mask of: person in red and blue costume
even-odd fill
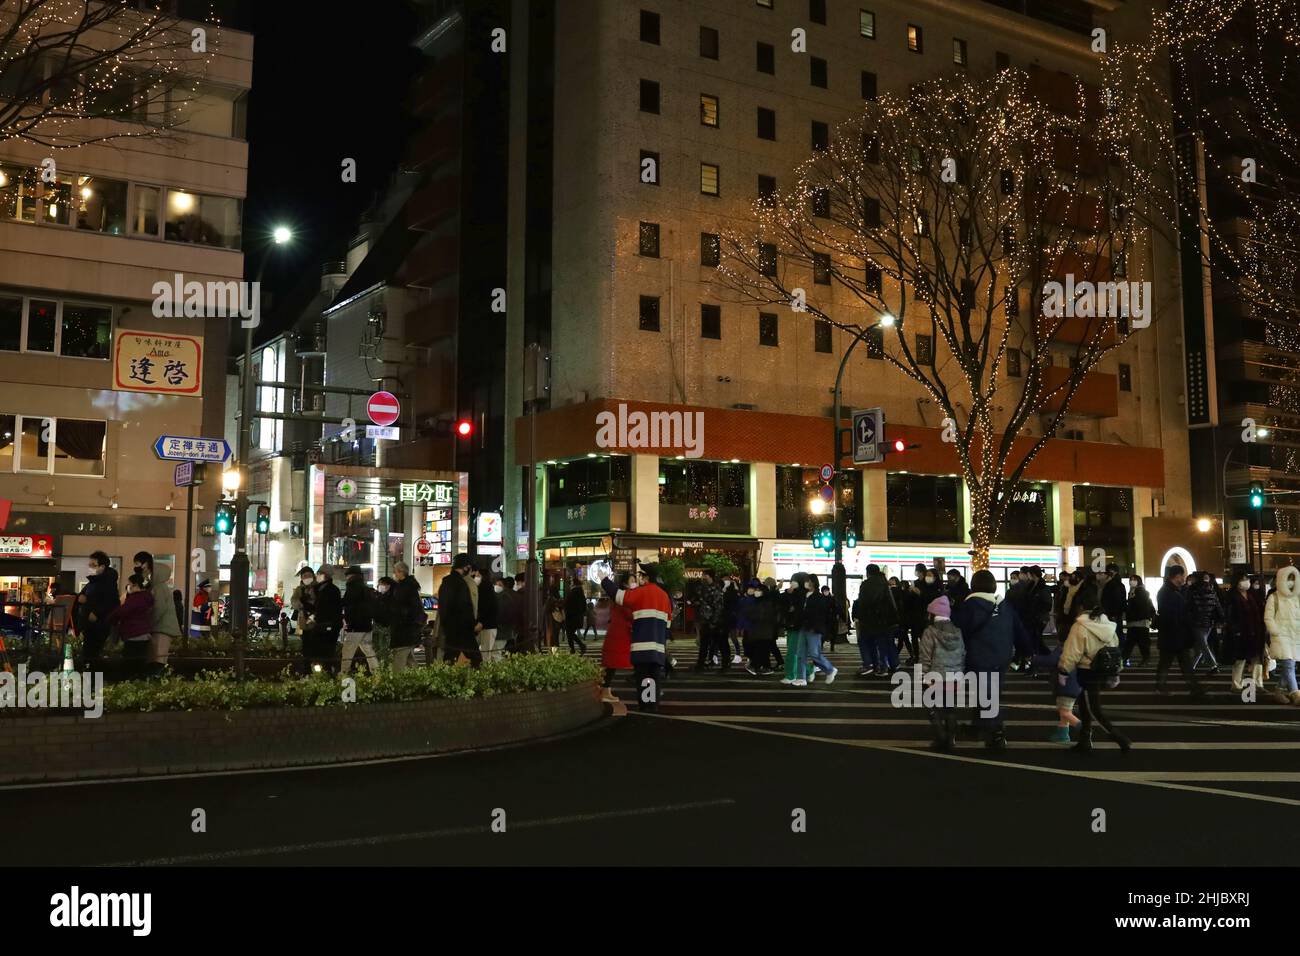
[[[630,611],[632,616],[632,626],[630,654],[640,711],[657,711],[665,675],[667,637],[672,615],[672,606],[669,596],[660,584],[657,565],[639,563],[640,569],[638,576],[639,586],[634,588],[620,588],[611,577],[605,577],[601,583],[606,594],[618,605]]]

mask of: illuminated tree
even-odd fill
[[[1058,74],[1004,69],[991,77],[972,77],[963,73],[915,85],[906,96],[884,95],[835,131],[828,143],[797,168],[793,185],[756,204],[753,226],[725,235],[722,282],[748,302],[783,306],[856,334],[863,325],[837,316],[825,288],[848,290],[853,309],[893,323],[883,329],[883,357],[897,372],[920,384],[942,411],[970,496],[973,565],[983,568],[1020,479],[1065,420],[1080,389],[1108,355],[1153,317],[1149,294],[1128,302],[1128,281],[1146,269],[1152,232],[1171,234],[1172,149],[1147,150],[1134,134],[1139,126],[1117,107],[1116,95]],[[1066,304],[1061,287],[1071,279],[1077,291]]]
[[[217,45],[217,29],[186,23],[148,3],[100,2],[93,0],[0,0],[0,143],[14,138],[57,149],[128,137],[169,135],[185,122],[188,105],[194,100],[203,71]]]

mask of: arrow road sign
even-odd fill
[[[155,452],[159,459],[175,461],[198,461],[222,463],[229,459],[232,452],[228,443],[223,439],[161,435],[154,445]]]
[[[879,445],[884,439],[884,430],[885,418],[883,408],[875,407],[854,412],[852,421],[853,435],[853,463],[858,464],[871,464],[881,461]]]

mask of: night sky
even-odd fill
[[[264,295],[286,296],[300,283],[318,283],[322,261],[342,258],[361,212],[382,192],[398,161],[412,125],[404,108],[412,82],[425,60],[411,45],[418,23],[411,5],[401,0],[365,0],[363,16],[345,15],[348,5],[315,5],[293,0],[199,0],[199,12],[215,9],[225,25],[254,33],[254,67],[247,133],[250,150],[248,197],[244,207],[244,244],[247,278],[256,276],[270,228],[283,222],[295,228],[293,248],[277,250],[264,276]],[[341,182],[341,162],[346,156],[357,160],[357,183]]]

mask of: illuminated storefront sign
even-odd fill
[[[49,558],[53,557],[53,537],[46,535],[36,535],[34,536],[0,536],[0,557]]]
[[[915,565],[919,563],[932,567],[940,559],[946,569],[958,569],[969,579],[971,572],[971,556],[966,547],[949,545],[869,543],[843,550],[843,561],[848,577],[863,577],[868,564],[877,564],[885,574],[911,580]],[[770,562],[778,578],[786,579],[797,570],[828,577],[835,563],[833,554],[811,547],[807,542],[775,541],[770,546]],[[991,548],[989,566],[999,580],[1012,570],[1028,565],[1040,565],[1052,578],[1061,565],[1062,549],[1058,547],[1009,546]]]
[[[114,349],[114,390],[195,396],[201,396],[203,339],[199,337],[118,329]]]
[[[401,482],[399,489],[399,500],[403,503],[421,503],[451,506],[455,503],[457,487],[455,482],[445,481],[429,481],[427,482]]]

